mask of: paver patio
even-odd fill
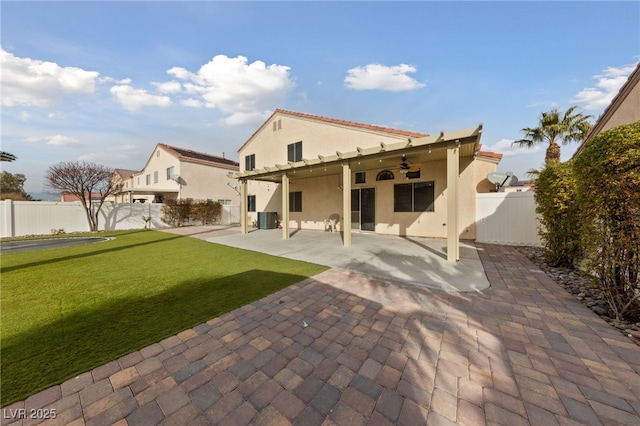
[[[144,425],[157,424],[302,424],[378,425],[463,424],[543,425],[562,424],[640,424],[640,349],[558,286],[524,256],[503,245],[478,245],[478,252],[491,287],[475,292],[447,292],[334,268],[267,297],[90,371],[3,409],[2,424]],[[38,409],[56,410],[56,419],[13,420],[22,408],[28,417]]]

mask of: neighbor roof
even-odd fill
[[[159,143],[158,146],[161,147],[172,155],[181,160],[208,165],[210,165],[237,170],[239,166],[239,163],[226,158],[182,148]]]
[[[241,151],[276,115],[287,115],[295,117],[314,120],[334,124],[367,130],[387,133],[402,136],[418,138],[429,136],[428,134],[401,130],[379,126],[360,123],[315,115],[291,111],[280,109],[276,109],[274,112],[251,136],[237,151]]]
[[[116,170],[115,168],[115,173],[123,179],[127,179],[133,177],[139,171],[125,169],[121,169],[117,168]]]

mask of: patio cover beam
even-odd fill
[[[241,201],[240,205],[241,209],[240,215],[241,233],[246,235],[248,232],[248,204],[247,206],[248,200],[248,183],[246,179],[240,179],[240,189]]]
[[[343,184],[342,183],[343,190],[343,222],[342,226],[343,236],[343,243],[344,247],[351,247],[352,237],[351,233],[352,229],[351,222],[351,170],[348,162],[342,162]]]
[[[457,140],[456,142],[449,142],[447,146],[447,239],[447,259],[450,263],[459,261],[459,193],[458,189],[459,185],[459,154],[460,144]]]
[[[289,179],[287,174],[283,172],[281,184],[282,194],[282,220],[281,224],[282,228],[282,239],[289,239],[290,235],[289,228],[289,219],[290,221],[289,212],[290,208],[289,201]]]

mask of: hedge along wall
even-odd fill
[[[640,283],[638,275],[640,264],[640,121],[632,124],[620,126],[600,134],[587,143],[583,150],[573,162],[579,210],[580,235],[589,271],[597,277],[598,283],[606,297],[612,312],[619,319],[625,318],[634,321],[640,321]]]

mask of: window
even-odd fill
[[[254,195],[249,195],[247,198],[247,211],[251,212],[255,212],[256,210],[256,196]]]
[[[274,131],[278,130],[282,128],[282,125],[281,120],[278,120],[273,122],[273,131]]]
[[[302,212],[302,192],[290,192],[289,195],[289,211],[292,212]]]
[[[293,162],[297,162],[302,160],[302,141],[294,143],[288,145],[288,161]]]
[[[171,180],[174,175],[174,166],[173,166],[166,168],[166,180]]]
[[[159,180],[158,171],[154,171],[154,184],[157,184]]]
[[[245,156],[245,171],[251,171],[255,169],[255,154],[250,154],[252,155]]]
[[[146,185],[150,185],[151,183],[151,175],[149,174],[148,173],[145,177],[146,181]]]
[[[394,176],[392,172],[388,170],[384,170],[380,172],[379,172],[377,176],[376,177],[376,181],[393,180],[394,178]]]
[[[233,200],[225,199],[220,199],[216,201],[222,205],[231,205],[232,201]]]
[[[139,187],[140,183],[140,177],[137,177],[136,179],[137,181],[136,183]]]
[[[160,151],[159,149],[156,153],[156,157],[159,157],[160,155]]]
[[[362,171],[363,172],[356,172],[355,175],[355,183],[358,184],[362,184],[366,183],[366,172]]]
[[[430,182],[425,182],[402,184],[394,185],[394,212],[434,212],[434,182]]]

